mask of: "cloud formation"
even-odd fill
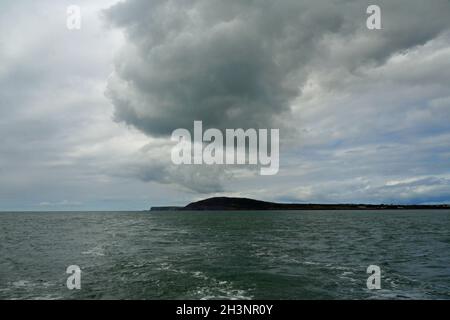
[[[194,120],[202,120],[206,127],[227,128],[242,127],[246,128],[283,127],[290,116],[294,99],[300,95],[304,84],[314,72],[325,70],[336,77],[328,80],[329,90],[339,90],[345,83],[346,73],[360,72],[367,65],[384,63],[393,54],[424,44],[450,26],[448,2],[444,0],[428,5],[420,1],[381,1],[384,30],[378,32],[368,31],[365,25],[367,1],[300,1],[296,0],[268,1],[238,1],[200,0],[182,1],[161,0],[155,1],[129,0],[112,7],[104,14],[113,26],[122,28],[127,36],[127,43],[116,61],[115,72],[108,85],[108,94],[115,107],[115,118],[152,135],[166,135],[178,128],[190,128]]]
[[[72,209],[75,203],[77,209],[142,209],[151,204],[182,204],[207,195],[235,195],[282,201],[331,202],[405,202],[409,203],[450,202],[450,126],[448,120],[450,116],[450,3],[446,0],[427,2],[416,0],[377,1],[382,10],[382,30],[366,30],[367,1],[322,0],[240,1],[197,0],[175,1],[168,0],[78,1],[83,13],[82,30],[70,33],[65,27],[66,8],[73,1],[1,1],[0,10],[0,36],[0,209]],[[170,160],[171,143],[167,136],[176,128],[192,128],[193,120],[202,120],[205,127],[230,128],[281,128],[280,173],[272,177],[261,177],[250,167],[173,166]]]

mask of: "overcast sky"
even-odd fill
[[[153,205],[180,205],[202,198],[219,195],[244,196],[267,200],[293,202],[450,203],[450,1],[397,0],[393,1],[309,0],[252,1],[236,0],[191,0],[181,1],[153,0],[42,1],[4,0],[0,4],[0,210],[125,210],[146,209]],[[205,127],[226,128],[280,128],[280,172],[274,176],[261,176],[253,167],[213,166],[173,166],[170,157],[170,133],[177,128],[192,128],[194,120],[202,120]],[[367,30],[366,9],[370,3],[381,6],[382,30]],[[80,5],[83,23],[80,30],[67,30],[66,10],[69,5]]]

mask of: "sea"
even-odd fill
[[[290,299],[450,299],[450,210],[338,211],[222,211],[185,212],[178,211],[148,212],[0,212],[0,299]],[[379,266],[379,289],[368,286],[369,266]],[[79,289],[73,287],[74,273],[67,272],[70,265],[79,268]]]

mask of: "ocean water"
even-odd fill
[[[340,211],[216,212],[104,212],[0,213],[0,299],[450,299],[450,211],[432,210],[428,211]],[[366,285],[367,277],[366,269],[370,265],[378,265],[381,269],[381,290],[369,290]],[[71,265],[77,265],[82,269],[80,290],[68,290],[66,268]]]

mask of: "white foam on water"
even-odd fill
[[[103,247],[101,246],[97,246],[93,248],[86,251],[81,252],[81,254],[85,255],[98,256],[105,256],[105,252]]]
[[[200,271],[195,271],[191,273],[193,277],[207,282],[207,285],[201,286],[194,290],[194,295],[199,297],[201,301],[202,300],[222,299],[235,300],[250,300],[253,298],[246,290],[234,288],[234,284],[232,282],[221,280],[215,278],[209,277],[204,273]]]

